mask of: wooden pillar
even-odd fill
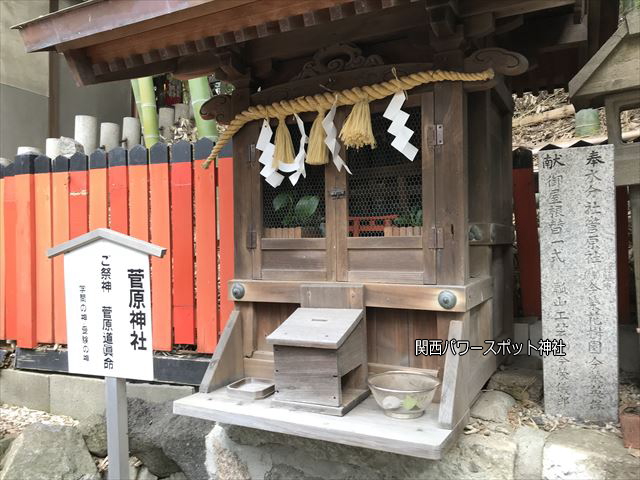
[[[628,217],[629,207],[629,197],[626,186],[620,186],[616,188],[616,234],[617,262],[618,306],[618,320],[620,324],[625,324],[630,322],[630,308],[629,275],[630,271],[629,266],[629,221]]]
[[[436,210],[435,214],[436,230],[443,235],[436,242],[444,247],[437,250],[436,259],[437,283],[443,285],[464,285],[469,279],[468,213],[468,189],[466,111],[466,97],[460,82],[448,82],[434,84],[434,124],[443,126],[443,144],[434,146],[435,194]],[[468,403],[464,378],[466,358],[448,354],[445,359],[442,377],[441,398],[439,414],[439,422],[443,428],[453,428],[467,415]],[[437,317],[438,338],[464,338],[464,332],[469,332],[470,312],[460,313],[438,312]]]
[[[629,193],[632,216],[632,234],[635,276],[634,274],[636,300],[636,313],[638,324],[638,333],[640,333],[640,185],[633,185],[629,187]]]

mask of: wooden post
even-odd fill
[[[638,324],[638,333],[640,333],[640,185],[633,185],[629,187],[629,193],[632,217],[632,234],[634,261],[635,281],[636,303],[636,313]]]
[[[618,320],[619,324],[625,324],[630,322],[630,305],[629,282],[629,259],[628,255],[629,249],[629,221],[628,217],[629,207],[628,202],[629,198],[626,186],[620,186],[616,188],[616,228],[617,274],[618,296]]]
[[[220,259],[220,312],[219,331],[222,332],[233,310],[234,302],[228,299],[228,283],[234,276],[234,259],[236,258],[234,248],[234,237],[238,224],[234,223],[235,209],[233,200],[234,196],[234,166],[238,167],[239,161],[234,161],[232,153],[232,142],[228,143],[222,151],[218,159],[218,191],[220,219],[219,217]]]
[[[129,478],[129,450],[127,416],[126,380],[123,378],[105,377],[107,436],[107,441],[109,462],[108,475],[109,480],[119,480]]]

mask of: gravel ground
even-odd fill
[[[27,426],[34,423],[40,423],[52,425],[76,425],[79,423],[70,417],[50,414],[42,411],[29,409],[30,408],[12,406],[5,404],[0,404],[0,438],[12,434],[19,434]]]

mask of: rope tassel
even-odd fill
[[[369,146],[376,149],[376,142],[372,130],[370,108],[368,100],[364,100],[355,104],[351,112],[347,118],[340,133],[340,138],[346,147],[355,148],[359,149],[365,146]]]
[[[313,123],[310,131],[309,142],[307,153],[306,163],[310,165],[323,165],[329,163],[329,152],[325,142],[326,134],[323,127],[322,122],[325,116],[326,110],[319,110],[316,118]]]
[[[274,169],[278,169],[279,164],[293,164],[295,155],[293,144],[290,132],[286,124],[285,117],[280,117],[275,136],[275,148],[272,166]]]

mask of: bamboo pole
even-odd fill
[[[513,128],[520,127],[529,125],[542,123],[551,120],[557,120],[571,116],[575,113],[575,109],[573,105],[566,105],[561,107],[540,113],[525,116],[513,120]]]
[[[140,91],[142,128],[146,147],[149,148],[159,141],[158,120],[158,114],[156,108],[156,100],[152,77],[150,76],[138,79],[139,89]]]
[[[138,79],[131,79],[131,83],[138,116],[141,120],[142,116],[141,104],[140,93],[139,83]]]
[[[200,114],[200,109],[203,103],[211,98],[211,91],[209,85],[207,76],[203,76],[195,79],[191,79],[188,81],[190,94],[197,130],[197,137],[200,138],[206,137],[215,142],[216,142],[218,138],[217,125],[215,120],[204,120]]]

